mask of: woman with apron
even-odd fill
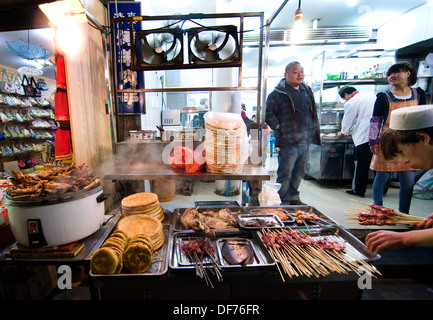
[[[404,107],[409,107],[426,103],[425,92],[420,88],[415,89],[410,87],[417,82],[417,76],[416,72],[408,62],[394,64],[387,72],[388,81],[391,86],[390,90],[377,94],[373,115],[370,121],[369,143],[373,156],[370,168],[376,172],[373,184],[373,203],[379,205],[383,205],[383,197],[386,186],[392,172],[397,172],[400,185],[399,198],[399,211],[405,213],[409,213],[416,173],[415,169],[410,167],[398,158],[390,161],[386,161],[380,151],[379,140],[381,135],[389,126],[389,120],[391,111]]]

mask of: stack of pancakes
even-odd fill
[[[242,119],[243,118],[226,119],[222,116],[221,118],[217,117],[207,120],[205,124],[206,131],[205,142],[204,144],[206,153],[206,168],[207,172],[216,174],[223,173],[233,173],[241,171],[241,169],[243,162],[243,153],[247,152],[247,146],[244,145],[247,138],[246,127]]]
[[[138,236],[143,235],[149,237],[152,243],[154,250],[158,250],[164,243],[165,238],[164,237],[162,224],[160,220],[152,216],[144,215],[138,214],[140,215],[131,215],[123,218],[119,221],[117,225],[117,229],[122,231],[131,239]]]
[[[136,215],[141,214],[155,217],[161,222],[164,218],[164,211],[159,202],[157,193],[145,192],[141,192],[133,194],[122,199],[121,204],[123,216]]]
[[[152,262],[154,251],[153,241],[152,243],[151,237],[144,235],[138,235],[131,238],[126,249],[124,253],[124,265],[130,272],[135,273],[144,273],[150,266]]]
[[[132,273],[144,273],[151,265],[154,253],[157,250],[164,244],[165,239],[162,224],[160,220],[152,216],[144,215],[131,215],[121,219],[118,223],[116,229],[100,248],[94,252],[91,258],[91,271],[96,274],[102,274],[106,275],[119,274],[124,266]]]
[[[103,274],[107,275],[114,274],[119,274],[123,267],[123,259],[124,253],[128,245],[129,241],[129,237],[124,232],[120,230],[115,230],[112,234],[103,244],[101,247],[92,254],[90,266],[91,266],[91,271],[96,274]]]

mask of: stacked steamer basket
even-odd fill
[[[205,140],[206,164],[206,170],[210,173],[233,173],[241,171],[242,166],[246,159],[245,154],[248,154],[247,150],[248,148],[246,127],[240,115],[228,113],[208,112],[205,116],[205,123],[206,133]]]
[[[157,194],[149,192],[142,192],[133,194],[122,199],[121,204],[123,216],[136,215],[146,215],[154,217],[161,221],[164,219],[164,211],[159,202]]]

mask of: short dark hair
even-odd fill
[[[351,86],[345,86],[339,89],[339,93],[340,97],[344,99],[345,94],[352,94],[352,93],[357,91],[357,89]]]
[[[401,72],[405,72],[409,71],[410,75],[408,79],[408,86],[411,86],[415,84],[417,80],[417,73],[416,71],[409,62],[401,62],[393,65],[388,69],[387,73],[387,77],[394,73]]]
[[[301,65],[301,63],[297,61],[294,61],[290,62],[290,63],[286,65],[285,69],[285,73],[288,73],[289,69],[294,65]]]
[[[397,144],[410,144],[419,142],[422,138],[417,133],[423,132],[430,136],[433,144],[433,127],[426,128],[415,130],[401,130],[387,129],[383,134],[380,139],[380,148],[385,160],[391,160],[396,157],[399,151]]]

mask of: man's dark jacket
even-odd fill
[[[282,79],[272,92],[269,95],[266,102],[266,110],[265,121],[274,132],[276,140],[276,147],[292,146],[300,144],[300,131],[296,120],[294,103],[286,88],[286,80]],[[313,135],[311,138],[311,143],[318,145],[320,145],[320,134],[317,113],[317,109],[313,93],[310,87],[302,83],[301,85],[306,89],[310,100],[310,109],[312,116],[312,123],[314,124]]]

